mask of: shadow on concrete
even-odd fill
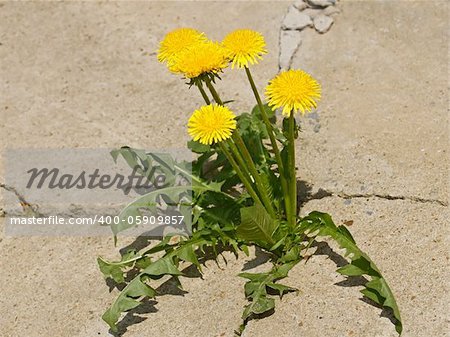
[[[302,206],[308,202],[308,201],[321,199],[327,197],[332,196],[332,193],[329,192],[321,188],[318,189],[317,192],[313,193],[312,194],[313,186],[311,183],[301,180],[297,180],[297,196],[298,194],[297,203],[297,214]]]
[[[348,264],[348,262],[344,257],[337,253],[333,251],[331,247],[325,242],[313,242],[315,243],[311,246],[317,248],[314,254],[312,255],[324,255],[326,256],[335,263],[338,268]]]
[[[391,322],[391,323],[395,325],[397,321],[393,314],[393,312],[391,309],[383,307],[377,303],[364,296],[365,297],[360,298],[359,300],[373,306],[378,308],[381,310],[380,317],[389,319]]]
[[[250,270],[267,262],[273,257],[272,255],[264,251],[260,248],[256,246],[255,247],[255,258],[252,260],[245,263],[242,269],[242,271]]]
[[[148,317],[142,316],[149,314],[158,312],[156,305],[158,301],[146,298],[135,308],[127,312],[125,315],[117,324],[118,331],[116,332],[109,330],[110,334],[116,337],[121,336],[125,334],[129,326],[135,325],[147,320]],[[157,295],[160,296],[170,295],[175,296],[183,296],[189,292],[187,292],[179,287],[179,283],[176,278],[172,277],[156,288]],[[195,266],[192,265],[182,270],[185,277],[202,277]],[[124,285],[119,285],[109,278],[106,283],[113,288],[115,287],[121,290],[126,286]]]
[[[126,313],[125,315],[117,324],[118,331],[116,332],[109,330],[110,334],[116,337],[122,336],[127,330],[129,326],[141,323],[147,319],[144,315],[154,313],[158,311],[155,306],[158,302],[155,300],[146,298],[142,300],[140,305]],[[158,296],[172,295],[173,296],[183,296],[189,292],[181,289],[179,280],[174,277],[170,277],[155,289]],[[217,264],[217,260],[221,255],[226,265],[227,262],[222,253],[228,251],[235,252],[229,247],[217,245],[216,250],[206,247],[202,256],[198,259],[200,264],[204,266],[207,261],[214,260]],[[148,236],[144,237],[139,237],[133,242],[120,250],[121,255],[125,254],[130,250],[134,250],[138,251],[149,246],[153,240],[161,240],[161,237],[153,236]],[[202,275],[195,265],[190,265],[182,270],[183,277],[194,278],[202,278]],[[126,284],[118,284],[109,278],[104,281],[111,291],[115,288],[121,291],[125,288]],[[130,281],[140,273],[137,269],[132,269],[126,273],[126,282]],[[156,280],[162,277],[155,277]]]
[[[148,318],[141,315],[157,312],[155,305],[159,302],[154,300],[146,299],[137,307],[127,312],[123,319],[117,324],[118,328],[118,333],[110,332],[111,334],[117,337],[124,334],[129,326],[141,323]],[[332,195],[331,193],[320,188],[312,194],[313,186],[305,181],[297,180],[298,202],[297,207],[298,211],[308,201],[317,199],[321,199]],[[337,253],[325,242],[314,242],[311,248],[316,248],[314,255],[325,255],[339,267],[345,266],[349,263],[344,257]],[[170,295],[179,296],[184,296],[187,292],[180,288],[179,282],[177,278],[171,277],[156,289],[158,296]],[[154,240],[161,241],[161,236],[139,236],[135,241],[120,250],[122,255],[132,249],[139,251],[151,245]],[[258,247],[255,247],[255,258],[245,263],[242,269],[243,271],[250,270],[266,263],[272,258],[272,255],[264,251]],[[215,260],[226,251],[232,251],[230,247],[218,246],[215,251],[207,248],[199,261],[203,266],[209,260]],[[368,281],[365,277],[359,276],[357,277],[348,277],[344,280],[334,284],[343,287],[363,287]],[[380,316],[390,319],[393,323],[396,321],[391,310],[384,308],[366,297],[363,297],[359,299],[368,304],[381,309],[382,311]],[[185,277],[202,277],[202,275],[193,264],[182,270]],[[117,284],[112,279],[107,279],[106,282],[111,292],[114,287],[122,291],[125,285]],[[261,315],[253,315],[246,320],[247,322],[253,319],[258,319],[270,316],[275,312],[271,310]],[[138,274],[133,270],[127,273],[126,281],[129,281]],[[226,264],[226,259],[222,256]]]
[[[127,328],[132,325],[138,324],[146,320],[148,318],[139,315],[143,315],[158,312],[155,306],[158,302],[153,300],[149,300],[143,302],[137,307],[127,312],[121,321],[117,325],[118,330],[116,333],[109,329],[109,333],[114,336],[117,337],[124,335],[127,331]]]
[[[338,254],[333,251],[329,245],[325,242],[317,242],[311,246],[317,247],[316,252],[312,255],[326,255],[335,263],[338,268],[342,267],[348,264],[348,262],[345,258]],[[345,280],[335,283],[335,285],[343,287],[363,287],[369,280],[362,276],[347,276]],[[396,321],[397,321],[393,314],[392,310],[388,308],[383,307],[377,303],[364,296],[359,299],[359,300],[382,310],[380,317],[388,318],[395,326]]]

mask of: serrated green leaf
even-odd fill
[[[282,245],[285,241],[287,236],[286,235],[284,236],[271,247],[270,247],[269,251],[274,251]]]
[[[338,269],[339,273],[350,276],[368,276],[372,279],[364,285],[366,288],[362,293],[372,300],[384,307],[391,310],[396,320],[395,325],[396,330],[400,335],[402,331],[402,324],[400,312],[394,296],[386,281],[382,276],[378,268],[368,255],[358,248],[353,238],[347,229],[343,226],[337,227],[332,220],[329,214],[317,212],[312,212],[300,221],[300,230],[312,233],[318,231],[317,236],[325,236],[330,237],[336,241],[340,247],[346,250],[345,255],[351,259],[351,263]]]
[[[276,123],[276,116],[275,112],[268,104],[264,104],[263,107],[266,114],[270,121],[274,124]],[[254,106],[251,113],[256,116],[260,119],[262,120],[262,118],[259,106],[258,104]]]
[[[169,275],[183,275],[181,271],[177,268],[172,260],[169,256],[161,258],[160,259],[152,263],[146,268],[142,271],[143,274],[152,275],[152,276]]]
[[[291,287],[275,283],[278,280],[287,277],[289,271],[300,260],[298,260],[287,263],[283,263],[275,266],[268,272],[264,273],[240,273],[239,276],[249,280],[245,285],[245,291],[246,297],[252,302],[245,307],[242,317],[245,325],[246,320],[253,314],[261,314],[274,308],[275,303],[272,298],[268,297],[267,288],[273,289],[278,292],[280,296],[289,291],[296,291],[296,289]]]
[[[397,319],[396,330],[400,335],[402,331],[402,324],[400,318],[400,312],[397,304],[389,286],[384,278],[379,278],[375,277],[366,284],[366,288],[377,291],[384,300],[377,303],[385,307],[391,308],[393,312],[395,318]]]
[[[102,318],[110,327],[112,331],[117,332],[118,330],[116,324],[120,317],[122,313],[132,309],[136,307],[140,304],[138,301],[125,297],[126,298],[121,299],[119,303],[114,307],[110,307],[102,316]]]
[[[105,278],[112,278],[115,282],[120,284],[124,282],[124,278],[122,269],[119,266],[115,265],[111,265],[106,261],[99,257],[98,256],[97,261],[100,270],[103,274]]]
[[[269,282],[271,283],[267,283],[267,287],[279,292],[280,298],[286,293],[296,291],[298,291],[298,289],[292,287],[277,283],[275,283]]]
[[[272,274],[274,278],[274,280],[276,280],[284,278],[288,276],[288,272],[299,262],[299,259],[295,260],[292,260],[286,263],[282,263],[282,264],[277,266],[273,269]]]
[[[253,294],[257,291],[260,284],[260,282],[256,281],[245,282],[244,288],[245,294],[247,298],[251,298],[253,297],[252,294]]]
[[[194,259],[192,254],[195,247],[204,245],[208,242],[208,232],[200,231],[193,233],[193,237],[179,242],[177,246],[169,244],[170,237],[166,237],[156,246],[148,250],[142,255],[136,257],[136,265],[145,260],[147,264],[150,262],[150,256],[145,254],[157,253],[163,250],[167,253],[162,257],[146,266],[121,292],[111,306],[102,317],[108,324],[113,331],[117,331],[117,323],[122,313],[134,308],[138,306],[143,298],[147,296],[152,297],[156,296],[156,291],[144,282],[153,278],[159,278],[165,275],[171,275],[179,284],[178,276],[183,276],[182,272],[177,268],[179,259],[198,264],[197,258]],[[190,250],[187,246],[191,246]]]
[[[276,243],[273,238],[273,234],[279,225],[267,212],[263,206],[257,204],[250,207],[241,208],[241,222],[237,229],[237,234],[239,238],[257,243],[263,246],[272,246]]]
[[[120,232],[135,226],[135,222],[129,220],[133,219],[137,219],[142,216],[141,209],[146,208],[144,209],[151,210],[155,215],[157,212],[157,207],[160,203],[157,199],[163,195],[172,201],[172,205],[180,204],[184,198],[189,198],[189,190],[192,189],[188,186],[174,186],[166,188],[158,189],[144,195],[127,205],[119,214],[120,221],[111,224],[111,228],[115,236]]]
[[[353,237],[346,227],[342,225],[338,227],[338,231],[349,239],[352,243],[356,244],[356,243]]]
[[[242,317],[243,321],[244,320],[248,319],[252,314],[262,314],[274,308],[275,307],[275,303],[274,299],[266,297],[259,297],[254,301],[253,301],[248,305],[245,308]]]
[[[197,256],[195,252],[195,248],[191,245],[190,244],[186,244],[182,246],[181,246],[178,251],[177,256],[184,261],[189,262],[193,264],[198,268],[200,269],[200,264],[198,260]]]
[[[172,185],[175,180],[174,159],[170,154],[165,154],[147,153],[143,150],[130,148],[125,146],[119,149],[114,150],[110,152],[115,162],[117,162],[118,156],[122,156],[130,168],[140,175],[147,177],[148,180],[154,184],[156,179],[160,174],[164,174],[167,185]]]
[[[294,246],[280,258],[280,261],[284,263],[288,263],[289,262],[298,260],[300,255],[300,249],[298,246]]]
[[[337,272],[343,275],[350,276],[359,276],[364,274],[364,270],[359,268],[358,267],[351,264],[348,264],[344,266],[338,269],[337,268]]]
[[[120,284],[124,282],[124,278],[123,269],[133,266],[136,261],[141,258],[134,250],[130,250],[125,254],[122,257],[120,261],[112,262],[107,261],[99,256],[97,260],[100,270],[103,274],[105,278],[112,278],[115,282]]]
[[[247,245],[243,244],[240,246],[240,247],[242,251],[247,255],[245,256],[249,256],[250,254],[249,250]]]
[[[144,296],[150,297],[154,297],[156,295],[156,291],[152,288],[146,284],[142,282],[142,279],[141,282],[135,282],[132,286],[127,289],[127,296],[133,298],[138,298]]]
[[[154,289],[142,282],[141,278],[143,274],[139,274],[123,289],[117,298],[108,310],[103,314],[102,318],[111,328],[111,330],[117,332],[117,328],[116,324],[120,317],[122,313],[130,310],[138,306],[141,303],[135,299],[137,298],[144,297],[154,297],[156,293]]]
[[[366,288],[359,291],[368,298],[378,304],[384,301],[384,299],[377,291],[370,289]]]
[[[244,278],[251,280],[249,281],[258,282],[262,282],[268,275],[268,273],[239,273],[238,276]]]
[[[203,193],[201,198],[197,202],[197,206],[201,209],[201,214],[200,216],[204,219],[206,223],[213,224],[219,223],[224,226],[229,225],[235,226],[239,223],[240,217],[240,209],[242,208],[242,204],[238,200],[227,197],[222,193],[208,191]]]
[[[191,140],[192,141],[188,141],[187,146],[190,150],[196,153],[200,154],[205,153],[211,150],[211,146],[203,144],[197,141]]]

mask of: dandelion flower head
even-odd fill
[[[207,105],[200,108],[193,113],[188,122],[188,133],[190,134],[194,141],[198,141],[203,144],[209,145],[226,140],[231,137],[232,133],[236,128],[236,123],[235,116],[232,111],[227,108],[227,107],[215,104]]]
[[[321,96],[321,88],[318,82],[309,74],[301,70],[289,70],[280,73],[275,78],[271,80],[266,88],[265,93],[268,103],[273,109],[282,108],[283,115],[288,116],[293,112],[299,111],[303,114],[317,107],[317,101],[319,101]]]
[[[236,30],[228,34],[223,40],[222,44],[228,53],[232,63],[232,68],[236,67],[241,68],[248,67],[249,65],[258,63],[258,59],[262,59],[262,55],[267,53],[264,37],[258,32],[247,29],[239,29],[241,30]]]
[[[204,41],[207,39],[204,33],[203,33],[191,28],[178,28],[168,33],[165,37],[160,43],[160,47],[158,51],[158,61],[163,62],[168,62],[170,63],[173,58],[182,51],[196,43]]]

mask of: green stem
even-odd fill
[[[235,131],[233,136],[244,157],[246,165],[244,167],[248,168],[254,179],[258,190],[264,202],[262,203],[268,211],[272,217],[276,218],[276,214],[272,204],[269,198],[262,182],[251,157],[241,137],[238,133],[238,131]],[[210,79],[206,77],[205,82],[212,95],[214,99],[218,104],[223,105],[223,103],[219,95],[212,84]],[[236,153],[236,155],[239,160],[239,153]]]
[[[211,104],[210,100],[205,91],[201,82],[202,81],[198,81],[197,83],[196,81],[196,86],[197,86],[201,94],[207,105]]]
[[[220,105],[223,105],[223,103],[220,97],[212,84],[210,79],[208,78],[206,78],[205,81],[206,85],[211,93],[216,103]]]
[[[224,142],[219,142],[219,145],[222,151],[230,162],[231,165],[236,172],[241,181],[244,185],[246,189],[254,201],[262,205],[261,201],[256,193],[253,188],[251,184],[246,178],[244,174],[243,174],[235,160],[224,144]]]
[[[231,140],[227,142],[239,163],[244,169],[243,171],[240,169],[238,164],[234,159],[232,155],[224,145],[220,143],[220,147],[236,172],[249,193],[255,202],[259,202],[262,206],[263,205],[261,201],[256,193],[253,188],[251,178],[248,172],[247,166],[245,160],[244,160],[235,145]],[[206,77],[205,82],[214,99],[218,104],[223,105],[219,95],[212,84],[210,79]],[[204,100],[209,104],[209,100]]]
[[[276,213],[273,207],[273,205],[267,193],[267,189],[265,188],[260,176],[258,172],[251,156],[240,134],[236,131],[232,136],[244,158],[248,168],[249,168],[250,172],[254,178],[257,189],[268,212],[273,218],[276,218]]]
[[[242,172],[245,176],[248,181],[252,183],[253,183],[253,181],[251,177],[248,172],[249,172],[249,168],[248,170],[247,165],[244,159],[237,148],[235,143],[233,141],[229,141],[228,144],[230,147],[232,153],[233,153],[237,160],[238,165],[243,168]]]
[[[294,111],[291,111],[288,122],[288,160],[289,166],[288,164],[289,174],[289,184],[291,203],[291,220],[288,222],[295,227],[296,220],[297,208],[297,194],[295,162],[295,142],[294,144],[295,138],[294,134],[295,132],[295,122]]]
[[[256,100],[263,120],[266,126],[270,140],[275,156],[276,161],[278,166],[281,184],[284,196],[285,207],[286,215],[288,219],[292,217],[290,214],[291,212],[291,200],[285,174],[280,152],[277,144],[272,124],[269,119],[264,108],[263,104],[255,84],[252,76],[248,67],[244,67],[250,84]]]

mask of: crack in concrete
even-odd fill
[[[411,196],[395,196],[387,194],[346,194],[342,193],[340,194],[335,194],[339,197],[344,198],[342,199],[363,198],[377,198],[389,200],[405,200],[420,203],[427,203],[438,204],[438,205],[447,207],[448,206],[448,202],[436,199],[428,199],[419,197]]]
[[[281,59],[282,61],[283,53],[283,39],[287,39],[288,37],[284,35],[288,32],[299,32],[300,31],[286,30],[281,27],[280,26],[279,35],[279,43],[278,70],[279,72],[284,69],[286,70],[291,68],[294,58],[302,43],[302,40],[299,38],[296,44],[295,48],[293,48],[292,52],[286,64],[283,65]]]
[[[334,192],[319,188],[318,192],[313,195],[309,195],[301,202],[304,204],[310,201],[323,199],[329,197],[336,197],[344,199],[370,198],[376,198],[388,200],[404,200],[413,202],[420,203],[436,204],[444,207],[448,207],[448,202],[436,199],[430,199],[412,196],[398,196],[387,194],[370,193],[366,194],[349,194],[341,192]]]
[[[278,71],[280,72],[281,70],[280,61],[282,53],[281,41],[282,37],[282,30],[283,32],[282,25],[282,21],[279,26],[278,43],[279,52],[278,55]]]
[[[38,210],[39,209],[38,205],[34,205],[26,201],[26,200],[17,190],[17,189],[12,186],[7,185],[2,183],[0,183],[0,188],[2,188],[7,191],[13,193],[17,198],[25,214],[34,216],[38,217],[41,215]],[[2,215],[6,214],[6,210],[4,210]]]
[[[448,202],[436,199],[429,199],[412,196],[395,196],[387,194],[379,194],[375,193],[365,194],[350,194],[333,192],[320,188],[314,195],[308,194],[302,196],[304,196],[303,200],[299,198],[299,204],[304,204],[312,200],[319,200],[328,197],[338,197],[343,199],[366,198],[376,198],[388,200],[404,200],[421,203],[437,204],[444,207],[448,207]],[[302,43],[301,38],[296,47],[292,51],[287,63],[284,68],[281,64],[281,60],[283,52],[282,46],[283,32],[292,31],[301,31],[309,26],[305,25],[305,27],[294,29],[283,27],[287,14],[287,12],[283,17],[279,27],[279,32],[278,49],[279,47],[278,64],[279,70],[280,72],[283,68],[290,69],[294,58]],[[313,6],[307,1],[302,8],[296,8],[301,12],[307,8],[317,8]],[[335,8],[335,12],[328,14],[339,13],[339,10],[335,7],[336,3],[330,3],[331,7]],[[295,2],[288,7],[288,11],[295,3]]]
[[[310,28],[320,34],[328,32],[334,22],[333,16],[341,12],[336,5],[338,1],[331,0],[319,5],[313,1],[297,0],[288,6],[279,26],[279,35],[278,46],[279,50],[278,61],[278,70],[289,70],[293,63],[294,58],[299,50],[302,43],[302,37],[301,32]]]

